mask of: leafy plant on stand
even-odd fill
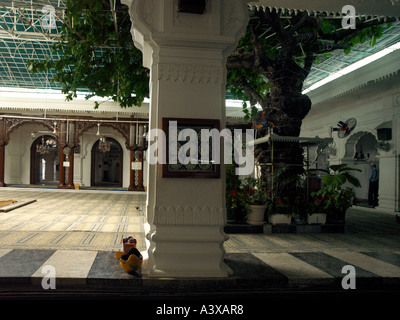
[[[233,177],[229,181],[229,186],[227,181],[227,196],[229,208],[234,211],[238,210],[241,219],[245,218],[249,224],[249,218],[253,219],[251,224],[261,224],[264,219],[264,215],[265,207],[263,212],[257,215],[257,223],[254,219],[254,205],[258,206],[266,206],[266,204],[269,200],[269,195],[267,191],[266,184],[261,180],[251,177],[240,179]],[[233,171],[228,174],[234,174],[234,171]]]
[[[268,214],[288,214],[294,217],[298,214],[302,214],[302,209],[305,204],[304,198],[303,196],[302,179],[298,169],[288,165],[279,169],[273,176],[273,190],[268,191],[271,197],[271,201],[268,204]]]
[[[313,202],[312,203],[312,212],[322,212],[326,213],[328,218],[332,221],[344,220],[345,213],[353,204],[355,193],[352,188],[344,185],[347,183],[355,187],[361,187],[359,180],[350,172],[355,171],[362,171],[358,169],[348,167],[347,164],[340,164],[338,165],[331,165],[328,170],[320,170],[327,173],[327,174],[322,177],[322,186],[320,190],[311,194]]]
[[[241,186],[242,192],[246,195],[244,201],[250,205],[252,204],[257,205],[262,205],[266,204],[269,198],[268,196],[267,187],[266,183],[261,180],[262,179],[258,179],[251,177],[247,177],[249,178],[244,179]]]

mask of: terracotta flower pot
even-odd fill
[[[253,225],[261,225],[265,223],[264,214],[265,216],[265,211],[267,207],[266,205],[250,205],[250,210],[251,212],[247,214],[246,221],[247,223]]]

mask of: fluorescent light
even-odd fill
[[[315,83],[307,89],[302,92],[303,95],[334,80],[344,75],[354,71],[383,57],[395,51],[396,50],[400,49],[400,42],[398,42],[393,45],[378,52],[360,60],[346,67],[339,71],[334,73],[319,81]]]
[[[61,99],[65,101],[66,95],[61,92],[61,90],[47,89],[34,89],[24,88],[4,87],[0,87],[0,97],[22,98],[45,99]],[[97,101],[106,101],[115,102],[109,98],[103,97],[95,96],[88,99],[90,101],[96,100]],[[88,93],[87,92],[83,92],[77,91],[77,97],[72,100],[87,100],[85,97]],[[150,103],[150,99],[146,97],[142,103]]]

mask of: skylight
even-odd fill
[[[399,49],[400,49],[400,42],[398,42],[393,45],[367,57],[360,60],[344,68],[337,72],[333,73],[325,78],[315,83],[308,88],[301,93],[306,94],[313,90],[314,90],[328,83],[345,75],[354,71],[375,61]]]

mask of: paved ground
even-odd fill
[[[36,188],[6,188],[0,191],[1,199],[11,199],[20,201],[37,200],[35,202],[8,212],[0,212],[0,248],[25,249],[59,249],[116,251],[120,249],[123,238],[131,235],[137,237],[139,248],[145,250],[143,225],[145,221],[144,213],[145,193],[134,193],[121,191],[64,190]]]
[[[354,267],[357,293],[372,297],[399,298],[400,276],[400,224],[396,223],[394,215],[386,214],[373,209],[354,208],[348,211],[346,232],[337,234],[231,234],[229,239],[224,245],[227,254],[225,262],[234,272],[229,279],[166,279],[162,281],[124,272],[114,257],[114,252],[121,249],[121,239],[131,234],[139,239],[139,248],[143,250],[144,195],[125,192],[113,192],[73,191],[67,192],[7,188],[1,191],[1,198],[23,200],[35,198],[36,202],[8,212],[0,212],[0,298],[64,298],[89,297],[118,298],[125,297],[188,298],[220,297],[231,298],[278,296],[284,293],[319,298],[328,294],[348,298],[350,290],[343,290],[342,281],[349,271],[343,273],[343,267],[347,265]],[[53,265],[57,271],[57,290],[43,290],[44,265]]]

